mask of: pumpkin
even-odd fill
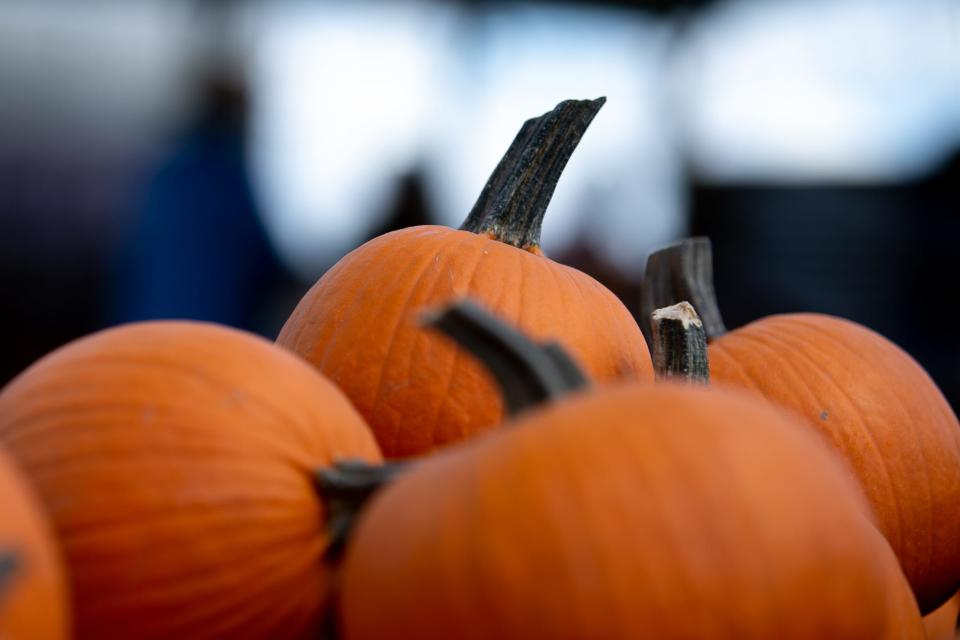
[[[53,537],[34,497],[6,454],[0,451],[0,638],[42,640],[60,640],[68,637],[69,619],[65,575]]]
[[[506,429],[464,444],[390,474],[346,462],[322,473],[327,488],[359,511],[342,560],[339,638],[356,639],[391,637],[442,638],[679,638],[921,638],[923,631],[916,603],[888,545],[875,526],[861,492],[830,449],[768,405],[732,391],[714,392],[696,386],[622,384],[589,393],[575,363],[555,345],[536,345],[479,317],[461,304],[447,310],[433,323],[487,365],[504,392],[516,387],[526,411]],[[660,376],[702,384],[703,330],[688,304],[657,317],[655,358]],[[663,347],[677,352],[664,358]]]
[[[944,397],[925,371],[907,354],[884,337],[856,323],[822,314],[802,313],[769,316],[726,334],[713,292],[708,239],[692,239],[651,255],[644,294],[646,307],[662,306],[678,299],[692,300],[708,328],[710,375],[716,385],[746,389],[788,409],[825,438],[847,460],[859,480],[877,516],[880,527],[894,549],[924,613],[935,610],[960,588],[960,424]]]
[[[562,168],[604,100],[562,102],[554,111],[527,122],[486,185],[461,230],[431,225],[413,227],[385,234],[352,251],[327,272],[302,299],[282,329],[277,342],[308,360],[341,388],[371,426],[385,457],[407,457],[432,451],[500,423],[504,408],[492,382],[478,364],[461,357],[452,345],[418,326],[415,315],[420,309],[465,296],[472,297],[536,338],[557,340],[577,358],[592,377],[601,383],[629,377],[652,380],[652,369],[645,341],[631,314],[611,292],[584,273],[549,260],[539,248],[540,223]]]
[[[658,385],[621,384],[578,395],[525,414],[512,426],[423,460],[374,496],[359,518],[343,558],[340,603],[341,635],[347,640],[387,638],[759,638],[923,638],[919,612],[890,547],[875,526],[859,488],[831,452],[773,408],[733,392],[665,383]]]
[[[958,613],[960,615],[960,593],[957,593],[938,609],[923,618],[927,640],[956,640],[957,634]]]
[[[327,545],[326,508],[314,489],[313,471],[339,457],[380,460],[373,436],[345,397],[303,361],[261,338],[213,324],[185,322],[149,322],[107,330],[67,345],[30,367],[0,393],[0,443],[9,449],[38,495],[58,537],[69,566],[77,638],[313,638],[325,621],[331,572],[322,560]]]

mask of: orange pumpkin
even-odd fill
[[[958,616],[960,612],[960,594],[959,592],[938,609],[923,618],[927,640],[955,640],[958,636],[957,630]]]
[[[74,342],[36,363],[0,393],[0,441],[14,456],[45,507],[69,563],[77,638],[314,638],[323,621],[329,589],[329,571],[321,560],[327,546],[326,511],[314,488],[313,471],[339,457],[380,460],[372,435],[343,395],[298,358],[264,340],[239,331],[202,323],[151,322],[108,330]]]
[[[909,355],[875,332],[847,320],[816,314],[792,314],[767,317],[725,334],[722,322],[715,323],[709,350],[710,374],[714,384],[745,388],[791,410],[837,449],[852,467],[877,515],[879,525],[894,549],[924,613],[937,609],[960,587],[960,428],[957,418],[933,381]],[[710,276],[709,251],[703,252],[704,239],[693,239],[664,250],[648,262],[648,282],[670,280],[662,271],[673,272],[673,282],[684,282],[694,290],[666,294],[656,287],[645,290],[646,305],[662,306],[675,296],[696,301],[701,316],[719,319]]]
[[[530,412],[508,428],[424,460],[372,499],[347,545],[342,569],[341,634],[348,640],[387,638],[519,638],[849,638],[923,638],[920,614],[889,545],[875,527],[860,490],[828,449],[773,408],[735,393],[666,383],[659,385],[618,385],[579,395]]]
[[[38,504],[6,454],[0,451],[0,638],[42,640],[60,640],[68,637],[69,619],[65,577],[58,550]]]
[[[526,122],[460,231],[440,226],[419,226],[385,234],[352,251],[327,272],[303,298],[279,334],[278,343],[305,358],[341,387],[371,426],[386,457],[404,457],[427,452],[498,424],[504,412],[493,384],[479,365],[460,356],[452,345],[418,327],[416,315],[422,308],[470,295],[533,336],[561,342],[598,382],[628,377],[652,380],[652,368],[644,339],[630,313],[610,291],[582,272],[551,261],[539,249],[540,224],[555,183],[570,154],[603,101],[567,101],[543,117]]]

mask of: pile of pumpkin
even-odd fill
[[[540,224],[560,173],[603,100],[566,102],[524,125],[460,230],[431,226],[401,230],[371,240],[342,259],[305,295],[274,344],[233,329],[193,322],[150,322],[109,329],[63,347],[30,367],[0,392],[0,638],[16,640],[59,638],[516,638],[953,638],[960,585],[960,427],[934,382],[909,356],[881,336],[845,320],[810,313],[764,318],[726,335],[713,297],[708,243],[685,240],[650,257],[644,301],[653,353],[627,309],[591,277],[547,259],[538,248]]]

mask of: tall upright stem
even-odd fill
[[[602,97],[594,100],[566,100],[544,115],[526,121],[488,180],[474,206],[460,229],[486,235],[519,248],[538,251],[543,217],[565,166],[589,125],[606,100]]]

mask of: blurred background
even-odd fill
[[[782,311],[822,311],[857,320],[897,341],[929,370],[957,409],[960,404],[960,332],[956,331],[960,239],[960,4],[954,0],[642,0],[614,2],[371,1],[0,0],[0,384],[61,343],[108,325],[146,318],[185,317],[220,321],[273,337],[302,294],[339,257],[366,239],[393,228],[428,223],[458,226],[524,119],[546,112],[563,98],[609,97],[560,182],[543,231],[544,251],[601,279],[637,312],[643,265],[650,251],[683,235],[708,234],[714,241],[718,295],[728,327]]]

